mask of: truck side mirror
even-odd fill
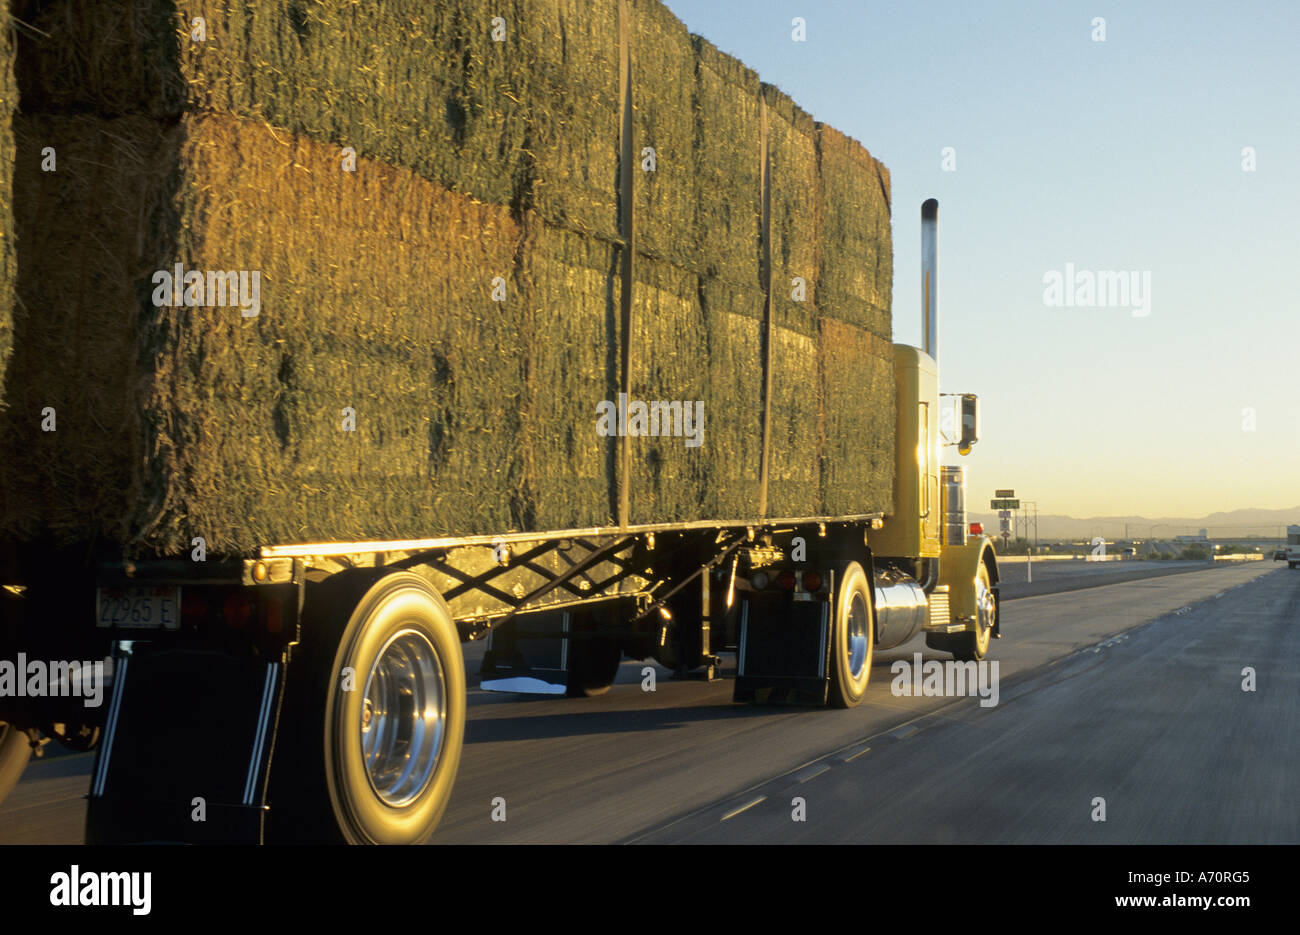
[[[961,429],[958,451],[963,456],[969,454],[972,447],[979,439],[979,416],[978,397],[973,394],[963,394],[960,399]]]

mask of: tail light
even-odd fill
[[[231,628],[242,629],[246,627],[252,622],[254,606],[252,599],[244,590],[238,590],[230,593],[223,603],[222,614],[225,624]]]
[[[823,583],[823,579],[821,573],[817,571],[807,571],[803,576],[802,582],[804,590],[808,592],[813,593],[820,591]]]
[[[181,608],[183,625],[194,627],[206,623],[209,612],[209,603],[198,588],[182,588],[182,597]]]
[[[976,522],[969,523],[970,534],[976,536],[983,535],[983,530],[982,523]]]
[[[793,591],[795,587],[796,577],[793,571],[785,570],[780,573],[777,578],[777,584],[780,589],[788,591]]]

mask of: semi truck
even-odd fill
[[[1002,632],[993,542],[964,518],[964,471],[940,463],[945,446],[966,454],[980,437],[977,396],[940,394],[937,362],[937,201],[922,205],[923,346],[894,345],[896,443],[892,508],[884,512],[696,521],[385,541],[268,543],[251,555],[100,561],[89,575],[69,575],[85,558],[46,550],[10,566],[5,588],[4,658],[86,660],[111,659],[111,678],[101,704],[91,707],[79,691],[0,697],[0,794],[12,789],[33,750],[51,738],[74,750],[95,750],[86,824],[86,841],[421,843],[431,836],[448,802],[464,744],[468,688],[461,643],[487,639],[480,679],[485,689],[591,696],[610,689],[623,658],[652,659],[682,675],[720,678],[724,653],[734,653],[734,701],[852,708],[863,701],[875,653],[924,634],[927,645],[961,660],[981,660]],[[941,430],[941,405],[958,416],[950,439]]]
[[[855,707],[865,699],[875,653],[917,638],[961,660],[980,661],[1000,632],[998,568],[991,541],[965,520],[965,474],[943,452],[969,453],[980,436],[977,396],[938,391],[937,202],[922,205],[922,346],[893,343],[890,174],[867,150],[685,26],[658,0],[520,0],[506,17],[487,0],[431,4],[301,5],[213,0],[198,11],[154,0],[128,0],[87,19],[70,0],[32,4],[21,30],[0,30],[0,130],[0,799],[51,743],[92,754],[86,841],[421,843],[435,831],[457,777],[473,683],[461,646],[484,642],[477,689],[583,697],[609,691],[625,658],[655,661],[682,678],[732,678],[735,703]]]
[[[1285,556],[1290,569],[1294,569],[1300,566],[1300,525],[1289,525],[1287,528],[1287,544],[1285,552]]]

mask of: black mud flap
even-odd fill
[[[763,597],[747,597],[741,600],[736,678],[733,697],[736,702],[825,705],[829,695],[830,671],[831,605],[824,600],[804,601]]]
[[[95,759],[88,805],[86,841],[93,844],[168,842],[262,844],[266,817],[266,782],[284,679],[284,661],[218,651],[133,644],[117,659],[102,741]]]

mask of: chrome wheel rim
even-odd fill
[[[981,645],[988,641],[996,614],[996,600],[984,574],[982,573],[976,576],[976,595],[978,638]]]
[[[405,629],[393,635],[384,645],[368,675],[358,724],[367,778],[376,796],[388,806],[400,807],[416,799],[428,785],[441,752],[446,728],[446,694],[442,667],[431,641],[419,630]]]
[[[870,619],[862,593],[855,593],[850,604],[847,623],[847,641],[846,652],[850,676],[856,680],[861,676],[866,664],[867,654],[869,650]]]

